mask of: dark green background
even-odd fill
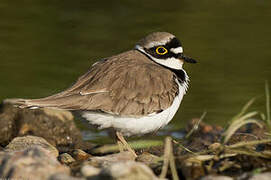
[[[198,60],[199,64],[185,64],[185,68],[191,79],[191,85],[188,93],[185,97],[178,113],[171,123],[172,127],[178,128],[193,117],[199,117],[205,109],[207,113],[205,121],[213,123],[225,124],[251,97],[258,97],[257,101],[253,108],[264,112],[264,80],[271,80],[271,0],[203,0],[199,1],[183,0],[179,1],[141,0],[121,0],[109,1],[85,0],[0,0],[0,99],[17,97],[26,98],[36,98],[50,95],[66,88],[91,66],[96,60],[131,49],[138,40],[150,32],[159,31],[169,31],[181,39],[186,54]]]

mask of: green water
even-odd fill
[[[50,95],[68,87],[77,77],[85,72],[96,60],[131,49],[138,40],[150,32],[159,31],[167,31],[176,35],[183,43],[186,54],[198,60],[198,64],[186,64],[185,68],[191,79],[189,92],[184,98],[180,109],[174,119],[170,124],[172,128],[181,128],[186,122],[195,117],[199,117],[203,111],[207,111],[206,121],[219,124],[225,124],[251,97],[258,97],[254,109],[264,111],[264,80],[271,82],[271,0],[203,0],[199,1],[183,0],[179,1],[141,0],[134,1],[122,0],[109,1],[85,0],[0,0],[0,99],[17,97],[30,98],[36,98]]]

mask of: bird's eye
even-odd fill
[[[165,47],[160,46],[156,48],[156,52],[157,54],[162,55],[166,54],[168,51]]]

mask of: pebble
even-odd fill
[[[101,171],[101,169],[99,168],[97,168],[93,166],[86,164],[87,165],[83,165],[81,168],[81,174],[85,177],[97,176]]]
[[[72,151],[72,155],[74,158],[75,159],[81,161],[79,160],[84,160],[88,159],[91,155],[87,153],[80,149],[76,149]]]
[[[129,161],[125,162],[123,162],[115,163],[103,169],[102,170],[100,174],[97,176],[101,179],[105,179],[124,180],[158,180],[158,179],[154,174],[150,168],[144,164],[139,162]]]
[[[67,164],[65,165],[71,164],[71,163],[76,161],[71,155],[67,153],[64,153],[58,156],[58,160],[63,164]]]

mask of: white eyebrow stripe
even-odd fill
[[[176,48],[172,48],[169,50],[176,54],[183,53],[183,48],[182,47],[178,47]]]
[[[174,58],[175,57],[165,59],[161,59],[155,58],[149,54],[145,52],[145,51],[141,46],[137,45],[136,44],[135,49],[137,49],[138,50],[149,57],[151,59],[157,63],[173,69],[182,69],[183,62],[178,59]]]

